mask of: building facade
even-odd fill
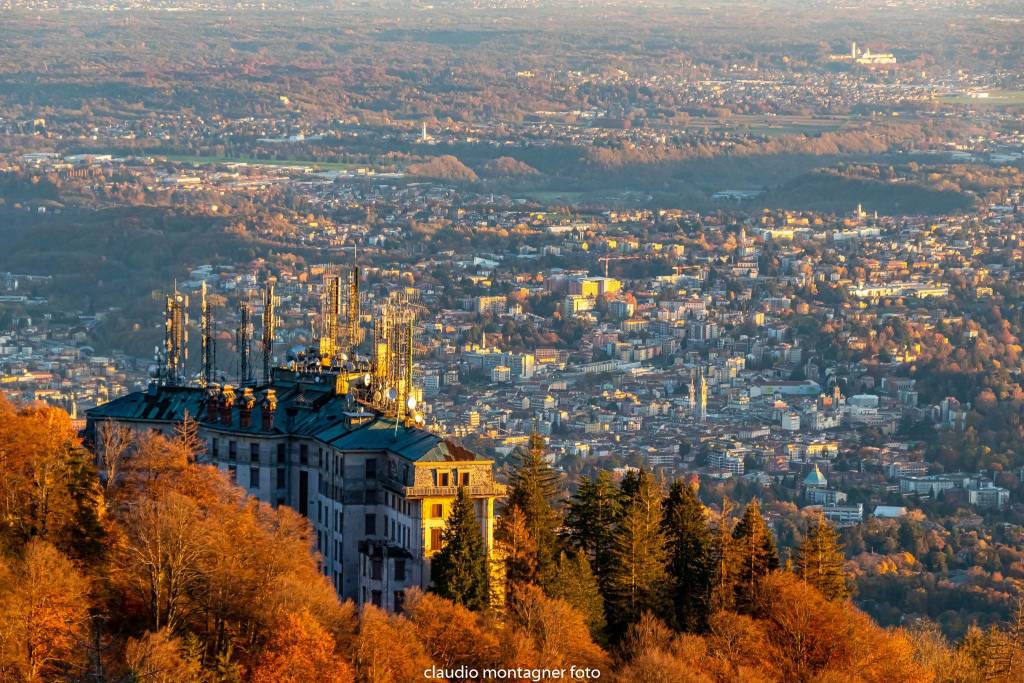
[[[101,425],[108,422],[138,430],[156,430],[169,435],[187,419],[195,420],[198,435],[206,447],[199,460],[225,471],[252,496],[271,505],[289,505],[308,518],[314,530],[323,573],[331,579],[340,597],[400,612],[405,588],[430,586],[430,558],[441,549],[441,533],[460,486],[466,489],[473,501],[489,558],[493,556],[494,502],[505,493],[505,486],[494,481],[492,461],[482,459],[459,445],[408,422],[381,414],[356,400],[345,389],[343,378],[327,370],[305,372],[275,368],[270,384],[247,388],[158,386],[122,397],[87,412],[86,435],[94,444]]]

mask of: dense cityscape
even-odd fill
[[[0,1],[0,461],[7,489],[0,501],[0,679],[16,681],[661,681],[1019,681],[1024,660],[1024,6],[1008,1],[650,3],[581,2],[295,3]]]

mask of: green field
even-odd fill
[[[358,164],[325,162],[309,160],[294,160],[260,159],[248,157],[237,157],[233,158],[223,157],[165,154],[153,155],[172,161],[200,166],[224,164],[237,164],[242,163],[252,165],[279,166],[307,166],[325,170],[351,170],[362,166]]]
[[[977,107],[993,107],[1016,106],[1024,106],[1024,91],[1004,91],[990,90],[987,98],[972,97],[966,94],[958,94],[946,95],[939,98],[939,101],[947,104],[966,105]]]
[[[556,203],[560,201],[567,202],[574,202],[580,199],[586,193],[575,191],[568,191],[564,192],[552,191],[528,191],[518,195],[542,203]]]

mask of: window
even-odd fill
[[[260,487],[260,467],[250,467],[250,488],[256,489]]]
[[[250,446],[250,456],[251,462],[259,462],[260,458],[260,445],[257,443],[251,443]]]
[[[369,536],[372,535],[376,535],[376,514],[365,514],[365,534]]]
[[[432,504],[431,509],[431,516],[436,519],[443,517],[443,504],[438,503],[436,504]]]
[[[300,444],[300,464],[304,465],[308,464],[308,444]]]
[[[276,486],[278,489],[282,489],[286,487],[286,470],[282,467],[278,467],[276,471]]]
[[[237,467],[233,465],[228,468],[229,475],[232,482],[237,483]]]
[[[365,461],[365,479],[376,479],[377,473],[377,463],[376,459],[369,459]]]
[[[382,607],[382,592],[379,590],[372,590],[371,593],[371,601],[374,606],[378,607]]]
[[[431,535],[430,548],[433,550],[440,550],[442,543],[442,529],[438,528],[433,528],[435,529],[431,529]]]
[[[228,445],[228,452],[229,450],[228,456],[230,460],[235,460],[237,457],[237,444],[235,441],[231,440]]]
[[[406,577],[405,574],[405,559],[396,559],[394,562],[394,581],[404,581]]]
[[[394,611],[397,613],[402,613],[404,606],[404,591],[394,591]]]
[[[375,490],[366,490],[365,493],[365,504],[370,505],[376,505],[378,502],[378,492]]]
[[[378,581],[382,579],[382,567],[383,563],[380,558],[375,558],[372,560],[371,571],[371,579]]]
[[[464,486],[468,486],[470,482],[470,475],[467,471],[467,473],[462,473],[461,476],[461,484]]]
[[[286,461],[286,447],[284,443],[279,443],[276,450],[277,456],[277,464],[284,464]]]
[[[211,438],[211,450],[212,458],[217,459],[219,456],[219,438]]]
[[[449,473],[440,473],[440,486],[445,487],[449,486],[450,477]]]

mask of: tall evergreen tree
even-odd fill
[[[501,551],[505,567],[505,578],[508,589],[514,584],[532,581],[536,575],[536,563],[537,549],[535,541],[531,538],[525,516],[517,505],[511,505],[505,509],[498,522],[495,532],[495,539]]]
[[[730,500],[725,497],[712,537],[713,565],[711,599],[711,612],[724,610],[730,611],[735,608],[736,578],[736,544],[733,537],[733,521],[731,515],[733,508]]]
[[[779,567],[779,558],[773,534],[767,526],[761,513],[759,501],[755,497],[746,507],[743,515],[733,531],[736,553],[736,609],[742,612],[747,612],[752,608],[758,582],[769,573]]]
[[[711,598],[714,569],[714,545],[712,535],[706,521],[704,508],[697,495],[696,486],[688,485],[682,481],[674,481],[665,500],[663,526],[667,540],[668,570],[670,575],[673,610],[673,625],[678,629],[691,632],[705,631],[711,608]]]
[[[603,640],[606,623],[603,598],[600,592],[598,584],[585,554],[581,549],[570,555],[561,552],[552,580],[549,585],[548,593],[552,597],[563,599],[583,615],[591,634],[595,641]]]
[[[795,564],[796,574],[816,588],[829,600],[845,600],[850,594],[844,570],[844,555],[838,539],[838,532],[819,514],[816,520],[809,529],[805,540],[798,548]]]
[[[510,477],[510,487],[507,503],[508,507],[517,507],[522,511],[529,534],[535,545],[534,558],[535,575],[527,578],[538,583],[550,576],[554,564],[558,530],[560,523],[559,515],[553,506],[559,492],[559,476],[545,460],[545,445],[543,436],[535,431],[530,438],[529,445],[522,457],[521,462]]]
[[[473,503],[465,488],[460,487],[442,536],[443,549],[434,556],[431,565],[433,591],[470,609],[479,610],[487,606],[489,597],[487,557],[480,526],[475,513]]]
[[[564,539],[567,546],[585,552],[602,590],[606,595],[612,557],[614,531],[622,517],[624,510],[622,493],[613,483],[608,472],[601,470],[595,479],[582,478],[577,491],[568,504],[564,528]]]
[[[667,611],[667,560],[666,541],[662,527],[662,512],[661,493],[658,486],[649,473],[642,470],[636,492],[615,532],[613,540],[606,601],[609,606],[609,614],[617,631],[638,620],[643,613],[649,611],[660,617]]]

